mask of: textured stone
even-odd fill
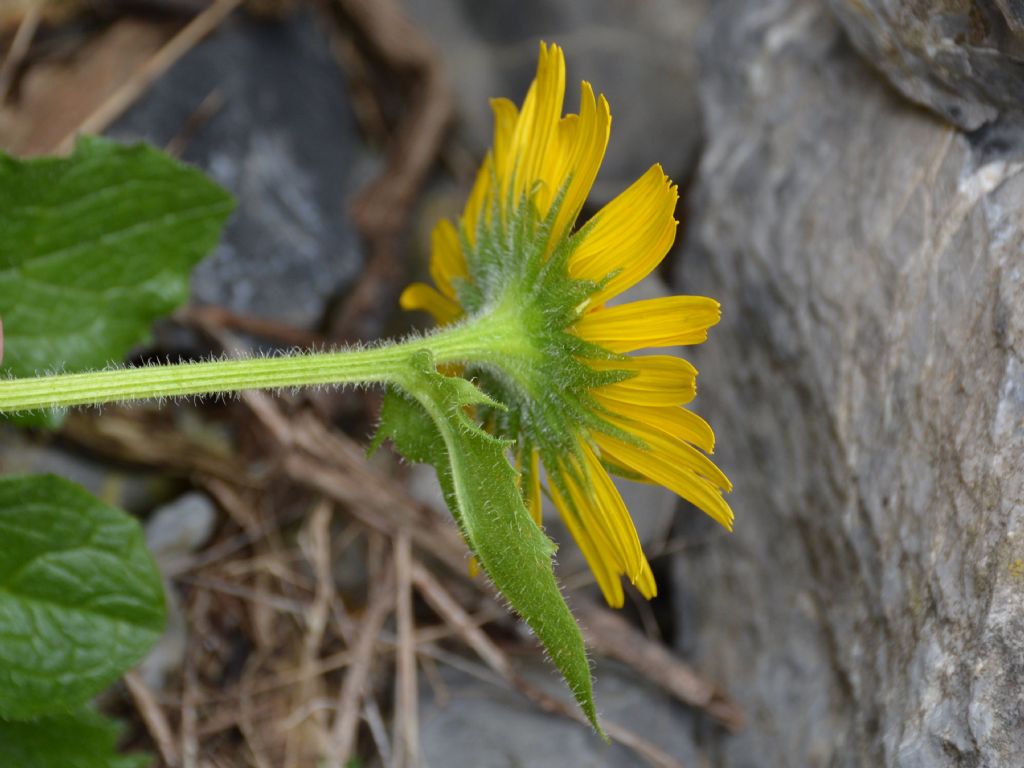
[[[828,0],[847,30],[857,48],[909,98],[932,109],[962,129],[973,130],[1002,117],[1020,125],[1024,116],[1024,1],[1020,0],[865,0]]]
[[[751,721],[745,733],[714,745],[713,764],[727,766],[1019,766],[1024,750],[1024,298],[1024,146],[1018,133],[980,144],[904,101],[849,47],[834,18],[814,0],[725,0],[716,4],[701,46],[701,95],[709,139],[700,169],[679,288],[720,298],[725,317],[696,355],[702,389],[695,405],[716,428],[717,459],[735,483],[736,534],[715,536],[697,514],[685,517],[689,535],[710,540],[676,562],[682,646],[696,653],[696,665],[739,697]]]
[[[238,198],[238,208],[230,220],[222,245],[192,273],[193,300],[306,327],[318,323],[328,302],[355,280],[364,258],[344,207],[366,177],[370,158],[363,151],[342,73],[331,54],[325,25],[307,13],[297,13],[277,24],[263,23],[237,13],[160,78],[109,133],[122,141],[143,139],[162,147],[176,137],[185,137],[183,159],[198,164]],[[212,93],[221,103],[205,122],[194,123],[196,112]]]
[[[644,763],[638,755],[620,745],[606,745],[586,726],[545,712],[516,692],[484,682],[462,672],[448,667],[441,669],[449,700],[439,703],[426,679],[422,685],[420,716],[422,756],[426,764],[454,768],[565,768],[633,768]],[[668,700],[662,693],[636,682],[633,675],[618,665],[603,662],[596,671],[595,694],[602,717],[630,729],[675,758],[683,766],[699,765],[693,742],[694,722],[692,713]],[[567,698],[563,685],[542,659],[517,661],[517,669],[560,699]]]
[[[694,40],[706,3],[702,0],[498,0],[490,2],[475,0],[405,0],[409,12],[434,41],[455,83],[462,131],[469,148],[480,157],[492,141],[492,119],[488,99],[503,95],[520,102],[535,71],[538,39],[558,43],[566,48],[568,72],[568,104],[574,111],[578,102],[578,82],[585,78],[608,97],[613,115],[613,132],[606,159],[591,200],[602,203],[615,195],[657,161],[676,179],[690,174],[702,136],[696,98]]]
[[[217,521],[217,510],[209,496],[197,491],[191,491],[158,508],[147,521],[145,527],[146,544],[163,572],[171,571],[179,566],[181,559],[191,555],[205,544],[212,534]]]
[[[138,667],[139,673],[150,688],[161,690],[168,677],[181,667],[187,650],[188,629],[187,622],[177,591],[170,578],[185,564],[191,555],[205,545],[213,533],[217,520],[217,509],[208,495],[192,490],[153,511],[145,526],[146,543],[164,578],[164,590],[167,607],[167,620],[163,634]]]
[[[37,436],[4,423],[0,427],[0,475],[53,473],[80,485],[103,502],[137,515],[144,514],[179,491],[176,479],[162,476],[156,471],[125,467],[112,467],[83,452],[74,450],[57,442],[44,432]]]

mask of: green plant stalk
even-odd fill
[[[510,360],[525,360],[534,353],[520,322],[515,302],[505,301],[500,307],[423,336],[372,347],[271,357],[182,363],[0,380],[0,414],[164,398],[238,392],[243,390],[291,388],[322,385],[400,384],[407,382],[411,356],[425,350],[431,353],[436,364],[476,363],[508,366]]]

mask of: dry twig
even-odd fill
[[[43,1],[30,6],[19,25],[6,56],[0,68],[0,106],[5,102],[18,70],[31,45],[42,16]]]
[[[183,676],[183,689],[181,701],[181,727],[180,731],[182,768],[197,768],[199,749],[199,744],[197,732],[197,710],[198,686],[194,654],[188,652],[195,643],[195,631],[189,631],[186,654],[184,661]],[[200,594],[188,613],[192,619],[197,613],[203,612],[208,599],[205,595]],[[195,626],[195,622],[190,622],[190,626]]]
[[[396,707],[394,747],[394,768],[415,768],[419,762],[417,671],[412,602],[412,575],[413,567],[410,538],[406,529],[400,529],[394,541],[396,573],[396,612],[398,640],[396,686]]]
[[[216,0],[212,5],[199,14],[169,41],[122,85],[95,109],[76,129],[61,140],[56,148],[57,153],[65,153],[71,150],[78,133],[101,133],[144,93],[148,87],[207,35],[215,29],[241,4],[242,0]]]
[[[512,669],[507,657],[480,628],[476,622],[449,593],[432,574],[419,563],[414,563],[412,573],[413,583],[437,614],[453,627],[467,644],[474,650],[489,667],[507,680],[512,679]]]
[[[574,607],[584,629],[585,638],[595,653],[624,663],[679,700],[691,706],[705,710],[720,723],[732,731],[742,728],[744,721],[742,712],[723,690],[701,677],[689,666],[674,656],[662,643],[651,641],[619,615],[583,600],[575,602]]]
[[[179,754],[171,728],[165,714],[148,686],[137,671],[133,670],[124,675],[125,684],[148,731],[156,744],[162,759],[169,768],[177,768],[180,763]]]
[[[375,647],[382,628],[394,605],[394,573],[392,568],[386,567],[384,577],[373,582],[369,599],[369,608],[358,631],[351,664],[342,686],[331,734],[333,746],[333,758],[341,762],[329,764],[332,768],[340,768],[354,755],[361,700],[366,692]]]

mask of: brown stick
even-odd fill
[[[165,714],[150,689],[143,680],[138,671],[134,670],[125,674],[123,679],[130,694],[151,736],[156,744],[164,763],[171,768],[177,768],[180,764],[180,757],[171,728]]]
[[[183,677],[183,689],[181,701],[181,723],[180,732],[182,764],[183,768],[198,768],[199,744],[197,730],[197,683],[196,661],[194,655],[195,640],[193,632],[189,631],[187,638],[186,655],[184,662]],[[205,611],[205,605],[201,611],[199,604],[192,604],[189,613],[190,619]],[[206,602],[207,596],[199,595],[196,602]],[[190,621],[189,625],[194,627],[196,622]]]
[[[352,757],[355,748],[361,701],[366,690],[374,652],[379,634],[394,605],[394,569],[386,568],[384,579],[376,582],[370,594],[369,609],[359,629],[354,650],[352,663],[343,683],[339,697],[337,712],[330,737],[334,747],[332,757],[342,761],[331,768],[339,768]]]
[[[742,712],[723,690],[701,677],[688,665],[677,658],[662,644],[650,640],[620,616],[593,603],[580,600],[574,602],[574,609],[581,622],[588,645],[599,655],[621,661],[684,703],[705,710],[728,729],[735,732],[744,726],[744,717]]]
[[[0,106],[4,103],[8,95],[18,69],[28,51],[40,23],[44,2],[39,2],[30,6],[21,21],[7,54],[0,69]]]
[[[327,625],[331,603],[334,599],[334,581],[331,569],[330,546],[330,524],[332,516],[332,508],[330,502],[321,502],[314,510],[305,531],[306,537],[306,555],[313,567],[316,578],[316,585],[313,603],[308,609],[306,618],[307,628],[304,651],[304,664],[311,668],[317,660]]]
[[[101,133],[119,117],[161,76],[204,37],[215,29],[241,4],[242,0],[216,0],[211,6],[199,14],[169,41],[123,84],[94,110],[77,128],[62,139],[56,147],[56,153],[66,153],[72,149],[76,136],[81,133]]]
[[[416,652],[414,637],[414,622],[412,608],[412,562],[410,536],[405,528],[399,530],[394,542],[396,570],[397,640],[396,711],[394,745],[394,768],[414,768],[419,764],[418,705]]]
[[[459,573],[466,573],[466,549],[456,528],[414,500],[390,479],[383,476],[366,463],[364,451],[350,439],[341,434],[329,431],[322,422],[304,413],[292,422],[292,449],[284,458],[284,469],[292,479],[345,505],[351,514],[369,527],[390,536],[396,535],[399,529],[406,528],[415,544]]]
[[[512,678],[512,669],[506,654],[501,651],[480,628],[475,620],[458,603],[431,573],[418,563],[414,563],[412,573],[413,583],[438,615],[451,625],[468,645],[477,653],[486,664],[508,681]]]

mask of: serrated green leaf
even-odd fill
[[[0,717],[23,719],[71,709],[98,693],[142,658],[161,633],[165,622],[165,604],[161,577],[145,545],[139,522],[125,513],[102,503],[75,484],[53,475],[0,478]]]
[[[74,712],[42,718],[28,722],[11,722],[0,720],[0,764],[6,768],[144,768],[153,762],[147,755],[118,755],[116,751],[117,741],[121,727],[119,723],[104,717],[88,708],[82,707]]]
[[[556,547],[533,521],[523,503],[515,471],[507,459],[509,444],[480,429],[467,412],[467,406],[496,403],[463,378],[442,376],[434,370],[429,353],[419,353],[414,363],[415,371],[403,387],[412,400],[393,394],[383,412],[378,438],[389,437],[410,461],[428,461],[434,465],[453,514],[478,562],[504,597],[533,630],[596,730],[601,733],[594,707],[590,669],[582,637],[556,581],[551,560]]]
[[[25,377],[60,366],[68,372],[100,367],[123,358],[131,347],[147,339],[152,320],[173,310],[187,299],[189,271],[215,246],[233,203],[229,194],[199,171],[183,165],[157,150],[144,145],[126,147],[95,137],[82,137],[71,157],[19,160],[0,153],[0,310],[5,329],[3,372]]]
[[[401,455],[410,462],[435,465],[447,463],[447,456],[442,436],[428,415],[414,399],[393,388],[388,388],[383,399],[379,413],[378,429],[370,445],[369,452],[374,452],[385,439],[389,439]]]

